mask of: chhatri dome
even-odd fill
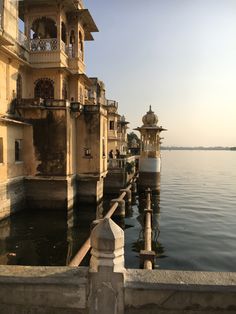
[[[143,127],[156,127],[158,122],[158,117],[151,109],[151,105],[149,108],[149,111],[144,115],[142,119],[143,123]]]

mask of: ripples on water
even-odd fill
[[[163,151],[162,159],[161,191],[153,220],[156,227],[155,240],[153,244],[158,254],[156,261],[156,267],[162,269],[177,269],[215,271],[236,271],[236,152],[226,151]],[[96,209],[86,206],[76,211],[76,215],[59,212],[21,213],[0,223],[0,260],[1,264],[56,265],[64,265],[69,261],[87,237],[90,223],[96,216]],[[138,252],[142,243],[142,217],[138,205],[134,205],[125,221],[125,239],[126,267],[139,268],[139,256]],[[88,262],[88,258],[84,263]]]
[[[160,201],[160,229],[161,231],[159,240],[165,248],[166,258],[156,261],[160,268],[181,269],[192,269],[214,271],[236,271],[236,158],[235,152],[223,151],[171,151],[163,153],[163,159]]]

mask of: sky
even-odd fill
[[[150,105],[159,118],[158,124],[169,130],[164,133],[163,146],[236,146],[236,0],[84,0],[84,4],[90,11],[99,29],[99,33],[93,33],[95,41],[86,43],[86,72],[88,76],[97,77],[105,83],[107,99],[119,101],[119,113],[125,116],[130,123],[130,132],[134,128],[142,125],[142,117],[148,110]]]

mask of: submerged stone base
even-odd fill
[[[74,207],[77,201],[93,204],[99,203],[103,197],[103,186],[104,178],[90,178],[77,179],[76,175],[71,176],[45,177],[40,176],[22,177],[15,178],[4,182],[0,182],[0,220],[5,218],[17,211],[25,209],[38,210],[38,209],[59,210],[66,209],[68,210]]]
[[[108,194],[119,193],[120,189],[125,188],[128,184],[134,175],[134,173],[130,174],[129,175],[126,171],[120,170],[110,170],[107,175],[104,181],[104,190],[106,194]]]
[[[24,208],[25,204],[25,193],[24,178],[22,177],[18,177],[2,182],[0,182],[0,220],[5,218],[14,213]]]
[[[159,191],[160,189],[160,172],[139,172],[138,186],[139,192],[142,192],[149,188],[154,191]]]
[[[83,177],[79,177],[77,183],[78,202],[91,203],[99,203],[103,198],[103,192],[104,180],[103,178],[97,179],[98,178]]]
[[[76,199],[76,181],[75,176],[69,176],[65,177],[29,177],[25,178],[26,207],[30,209],[69,209],[73,207]]]

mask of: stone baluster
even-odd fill
[[[90,314],[109,314],[113,313],[120,314],[124,314],[124,233],[122,229],[109,218],[105,218],[92,230],[91,237],[91,245],[90,276],[89,301],[88,306]]]

